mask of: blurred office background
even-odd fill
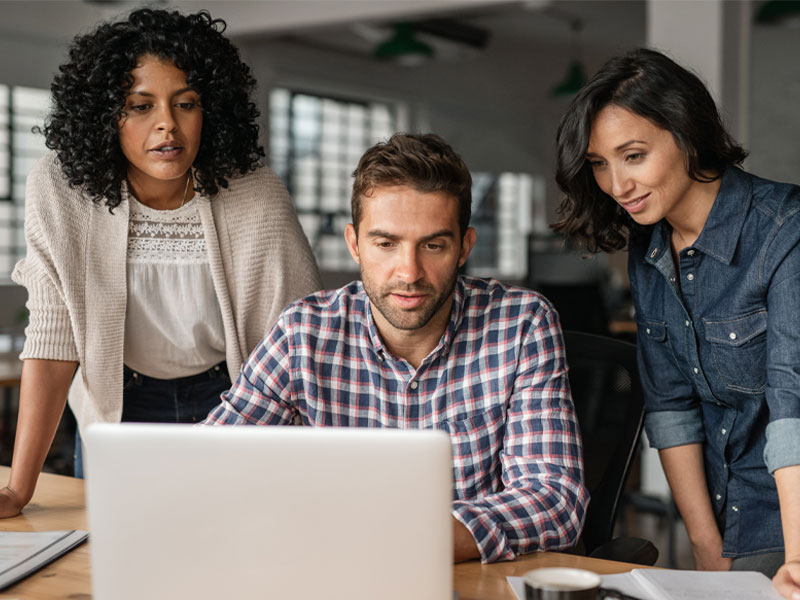
[[[436,131],[462,153],[474,176],[473,222],[479,241],[467,267],[467,273],[535,287],[555,302],[566,328],[630,337],[633,333],[624,254],[584,258],[549,232],[560,197],[553,180],[555,131],[561,114],[580,85],[611,56],[637,46],[654,46],[694,70],[708,83],[735,137],[752,151],[745,167],[762,176],[800,184],[800,61],[800,3],[787,0],[330,0],[188,0],[147,3],[152,6],[190,12],[205,9],[228,22],[227,35],[236,42],[258,81],[257,97],[268,161],[290,187],[301,221],[316,254],[326,287],[336,287],[359,275],[345,248],[342,231],[349,218],[350,175],[364,149],[395,131]],[[145,3],[121,0],[0,0],[0,356],[12,357],[21,349],[25,293],[8,279],[14,264],[25,252],[23,225],[25,175],[47,148],[30,128],[41,123],[49,103],[49,86],[72,36]],[[10,377],[0,396],[0,464],[9,464],[17,391]],[[666,487],[654,452],[642,452],[642,467],[632,483],[643,494],[664,498]],[[72,468],[68,417],[48,461],[48,469],[67,472]],[[691,566],[690,557],[676,559],[681,567]],[[668,535],[663,526],[650,537]]]

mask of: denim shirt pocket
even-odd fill
[[[742,316],[725,319],[703,319],[705,330],[705,338],[711,347],[717,372],[723,384],[729,389],[752,394],[759,394],[764,391],[766,384],[766,346],[767,312],[764,308],[759,311]]]
[[[643,330],[646,339],[657,342],[664,342],[666,339],[666,322],[643,319],[639,325]]]

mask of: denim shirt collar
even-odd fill
[[[700,235],[693,245],[694,248],[725,264],[730,264],[739,241],[746,216],[752,200],[752,181],[744,172],[735,167],[729,166],[724,172],[720,188],[706,222]],[[649,263],[657,267],[660,260],[666,257],[667,262],[671,262],[669,255],[670,248],[671,226],[663,219],[655,225],[645,259]]]

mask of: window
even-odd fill
[[[389,103],[347,100],[325,97],[277,88],[270,95],[271,166],[284,181],[294,201],[301,224],[310,242],[321,271],[352,271],[356,268],[347,250],[343,235],[345,226],[350,220],[351,175],[364,151],[376,142],[387,139],[400,128],[396,108]],[[544,178],[522,173],[473,173],[473,214],[471,223],[477,230],[478,240],[467,265],[467,272],[475,275],[516,280],[526,278],[528,263],[528,235],[537,216],[530,210],[544,202]]]
[[[343,238],[344,227],[350,220],[350,195],[352,183],[351,174],[365,150],[378,141],[388,139],[397,128],[397,115],[390,104],[379,102],[363,102],[318,96],[276,88],[270,95],[271,166],[285,182],[294,200],[301,224],[312,246],[320,268],[324,270],[353,270],[353,265]]]
[[[31,128],[43,125],[43,116],[49,105],[49,94],[47,90],[0,85],[0,280],[9,278],[14,265],[25,253],[25,245],[23,227],[25,180],[28,173],[39,158],[47,152],[42,135],[32,133]]]

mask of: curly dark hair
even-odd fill
[[[257,109],[249,97],[256,84],[248,66],[242,62],[235,46],[222,35],[227,25],[220,19],[213,19],[207,10],[188,15],[160,10],[140,9],[132,12],[125,20],[101,24],[93,32],[75,37],[69,51],[69,61],[61,65],[51,87],[53,107],[44,127],[47,147],[55,151],[71,186],[80,186],[92,201],[106,204],[111,210],[121,203],[121,184],[126,176],[128,163],[120,148],[119,121],[123,114],[128,91],[133,83],[132,72],[141,56],[150,55],[170,62],[186,73],[187,83],[198,93],[203,113],[201,140],[198,153],[193,164],[197,191],[212,197],[228,185],[227,179],[256,169],[264,152],[258,141]]]
[[[472,180],[468,167],[454,149],[439,136],[431,133],[423,134],[395,133],[387,142],[379,142],[367,150],[361,158],[353,174],[354,178],[351,201],[351,209],[353,224],[357,233],[362,211],[361,202],[364,197],[369,197],[377,186],[405,185],[421,192],[446,192],[459,200],[459,226],[462,237],[466,232],[471,218]]]
[[[608,105],[619,106],[647,119],[658,127],[671,133],[678,147],[686,157],[689,177],[697,181],[708,182],[718,179],[729,165],[740,165],[748,154],[727,132],[712,97],[700,79],[661,53],[650,49],[638,49],[610,59],[578,93],[560,122],[557,134],[557,160],[556,181],[565,196],[557,212],[563,217],[550,227],[576,241],[590,254],[625,249],[629,243],[647,239],[652,226],[640,226],[611,198],[599,189],[585,155],[590,139],[592,123],[599,112]]]

